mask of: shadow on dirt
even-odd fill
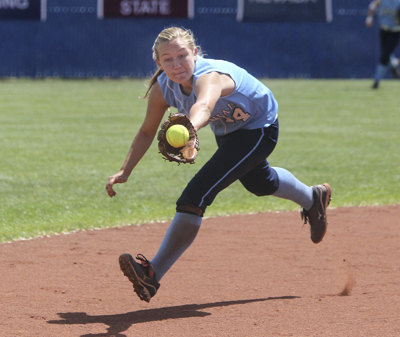
[[[211,308],[245,304],[270,300],[280,300],[301,298],[298,296],[282,296],[280,297],[272,297],[256,299],[229,301],[201,304],[194,304],[153,309],[135,311],[121,314],[92,316],[82,312],[57,313],[62,320],[51,320],[46,323],[53,324],[64,324],[68,325],[77,324],[82,324],[101,323],[109,326],[107,333],[91,334],[82,335],[81,337],[126,337],[126,335],[120,333],[129,329],[129,327],[135,324],[172,319],[177,319],[195,317],[204,317],[212,314],[201,310]]]

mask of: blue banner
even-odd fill
[[[238,0],[238,7],[237,20],[240,21],[323,21],[332,22],[332,5],[331,0]]]
[[[39,20],[44,21],[46,20],[47,6],[47,0],[0,0],[0,20]]]
[[[149,18],[162,17],[179,17],[194,18],[194,0],[98,0],[98,18],[102,19],[110,17],[114,18],[117,17],[137,17],[145,17]]]

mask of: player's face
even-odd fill
[[[191,88],[193,75],[197,53],[197,49],[193,50],[186,45],[181,39],[175,38],[174,40],[161,43],[158,47],[158,60],[156,60],[157,64],[161,70],[163,70],[170,79],[175,82],[182,85],[185,88]]]

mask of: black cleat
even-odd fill
[[[119,258],[120,267],[124,274],[133,284],[134,290],[141,300],[148,302],[150,302],[150,300],[156,293],[161,284],[157,283],[154,267],[143,255],[139,254],[137,255],[136,259],[140,261],[140,263],[136,263],[130,254],[122,254]]]
[[[329,184],[326,183],[322,185],[316,185],[312,187],[314,199],[314,203],[310,210],[303,209],[301,213],[301,217],[304,221],[305,225],[308,221],[310,225],[311,236],[311,240],[315,243],[321,242],[326,232],[328,223],[327,220],[326,209],[330,203],[331,197],[331,188]]]

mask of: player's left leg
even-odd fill
[[[315,243],[319,243],[323,238],[326,232],[327,222],[326,208],[328,207],[331,197],[331,189],[328,184],[318,185],[310,187],[300,181],[290,172],[282,168],[275,167],[273,168],[269,167],[267,161],[262,165],[258,166],[240,179],[246,189],[258,196],[269,195],[293,201],[302,207],[302,218],[307,224],[307,220],[310,224],[311,240]],[[276,185],[276,179],[278,182]]]
[[[398,72],[397,67],[393,68],[391,61],[391,57],[395,49],[399,42],[400,36],[400,32],[393,32],[387,31],[380,29],[380,47],[381,51],[379,63],[376,68],[374,84],[373,84],[372,88],[377,89],[381,80],[386,74],[389,68],[394,69],[394,74]]]
[[[400,77],[399,64],[399,60],[394,54],[394,52],[398,45],[400,40],[400,32],[391,32],[391,33],[388,39],[387,46],[387,52],[389,55],[389,65],[392,72],[392,74],[394,78],[398,78]]]
[[[400,78],[400,69],[399,71],[400,60],[393,54],[391,54],[390,59],[390,65],[392,72],[393,77],[396,78]]]
[[[299,181],[293,174],[285,169],[276,167],[271,168],[266,160],[264,163],[258,166],[240,179],[241,182],[246,189],[252,193],[258,196],[270,195],[293,201],[305,209],[310,209],[313,204],[313,195],[312,188]]]
[[[271,196],[273,196],[293,201],[305,209],[310,209],[314,203],[312,188],[306,185],[296,178],[292,173],[285,169],[278,167],[271,168],[276,171],[278,176],[279,182],[279,187],[277,191]]]
[[[290,172],[284,169],[275,167],[274,170],[278,173],[279,181],[279,189],[272,195],[274,196],[294,201],[303,208],[301,215],[305,225],[308,221],[310,225],[311,239],[314,243],[319,243],[323,238],[326,232],[327,226],[327,220],[326,209],[328,206],[331,199],[331,189],[329,184],[316,185],[312,187],[307,186],[301,182]]]
[[[385,75],[387,71],[388,68],[389,56],[386,51],[387,48],[388,32],[382,29],[381,28],[379,32],[380,52],[380,56],[379,63],[377,64],[374,78],[374,82],[372,86],[373,89],[377,89],[381,80]]]

